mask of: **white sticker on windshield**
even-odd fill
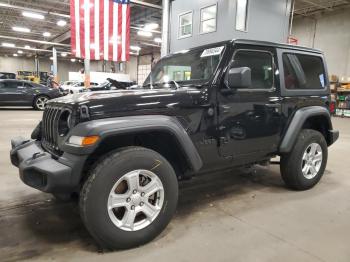
[[[205,49],[202,53],[200,57],[205,57],[217,55],[220,55],[222,51],[224,48],[224,46],[219,46],[221,47],[216,47],[208,49]]]

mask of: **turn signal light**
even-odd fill
[[[94,144],[99,140],[99,136],[89,136],[85,137],[75,136],[71,136],[68,141],[69,144],[71,144],[79,146],[89,146]]]
[[[82,141],[82,146],[87,146],[95,144],[98,141],[99,137],[100,136],[87,136],[89,137],[84,137]]]

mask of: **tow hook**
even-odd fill
[[[32,158],[33,160],[45,155],[46,154],[41,152],[37,152],[33,154]]]

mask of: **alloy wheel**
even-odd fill
[[[321,167],[323,158],[323,154],[321,146],[317,143],[313,143],[308,146],[304,152],[302,159],[302,172],[305,178],[309,179],[313,179],[318,173]]]
[[[40,98],[39,96],[36,100],[36,107],[41,110],[44,110],[45,108],[46,102],[47,104],[48,99],[47,97],[41,96]]]
[[[135,231],[143,229],[152,223],[157,217],[163,205],[164,199],[164,189],[161,181],[156,174],[148,170],[140,170],[142,169],[132,171],[122,176],[115,184],[110,192],[107,205],[109,217],[114,224],[119,228],[126,231]]]

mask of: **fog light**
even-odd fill
[[[85,137],[77,136],[71,136],[68,141],[69,144],[71,144],[79,146],[89,146],[94,144],[99,140],[99,136],[89,136]]]

